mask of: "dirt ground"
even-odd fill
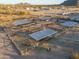
[[[9,41],[5,33],[0,33],[0,59],[67,59],[68,57],[67,53],[65,53],[62,51],[63,50],[59,48],[58,50],[58,48],[53,50],[53,53],[49,52],[47,52],[40,50],[42,52],[35,51],[34,49],[35,54],[34,54],[30,56],[20,56],[16,50],[15,48],[10,41],[10,39]]]
[[[44,49],[36,49],[32,50],[31,54],[33,51],[33,54],[29,56],[21,56],[19,55],[17,50],[13,45],[6,35],[6,33],[4,32],[0,32],[0,59],[69,59],[70,57],[69,51],[67,51],[67,48],[69,48],[73,49],[77,51],[79,51],[79,47],[78,49],[79,45],[79,43],[75,42],[77,43],[73,42],[73,40],[71,39],[75,38],[73,39],[78,41],[79,39],[75,37],[79,37],[79,31],[73,30],[71,31],[66,32],[64,35],[63,35],[58,38],[60,39],[56,38],[58,39],[52,39],[48,42],[51,44],[51,51],[49,51],[49,52]]]

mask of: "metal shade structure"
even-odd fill
[[[71,21],[67,21],[65,22],[60,24],[67,27],[72,27],[77,25],[79,23]]]
[[[12,23],[13,26],[18,26],[31,23],[33,21],[29,20],[25,19],[27,20],[18,20]]]
[[[57,33],[57,31],[50,29],[44,29],[46,30],[42,30],[31,34],[29,34],[34,40],[39,41],[49,36],[53,35]]]

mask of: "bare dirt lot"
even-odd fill
[[[10,41],[10,39],[9,41],[5,33],[0,33],[0,59],[60,59],[58,58],[62,59],[66,59],[69,58],[68,55],[69,57],[68,53],[64,52],[61,48],[52,49],[52,52],[54,53],[49,52],[45,52],[47,51],[40,49],[42,50],[38,49],[34,50],[35,51],[32,51],[36,53],[30,56],[20,56],[16,50],[16,49],[12,44]]]

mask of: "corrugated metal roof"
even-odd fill
[[[44,29],[46,30],[42,30],[28,35],[32,36],[31,37],[37,41],[41,40],[42,39],[52,35],[56,33],[57,33],[57,31],[50,29]]]
[[[71,21],[67,21],[63,23],[60,24],[67,27],[71,27],[77,25],[79,23]]]
[[[30,20],[18,20],[12,23],[13,26],[17,26],[30,23],[33,21]]]

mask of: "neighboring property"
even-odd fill
[[[79,23],[71,21],[67,21],[63,23],[60,24],[63,26],[68,27],[72,27],[77,25]]]
[[[74,14],[70,14],[69,16],[71,20],[79,22],[79,13],[72,13]]]

